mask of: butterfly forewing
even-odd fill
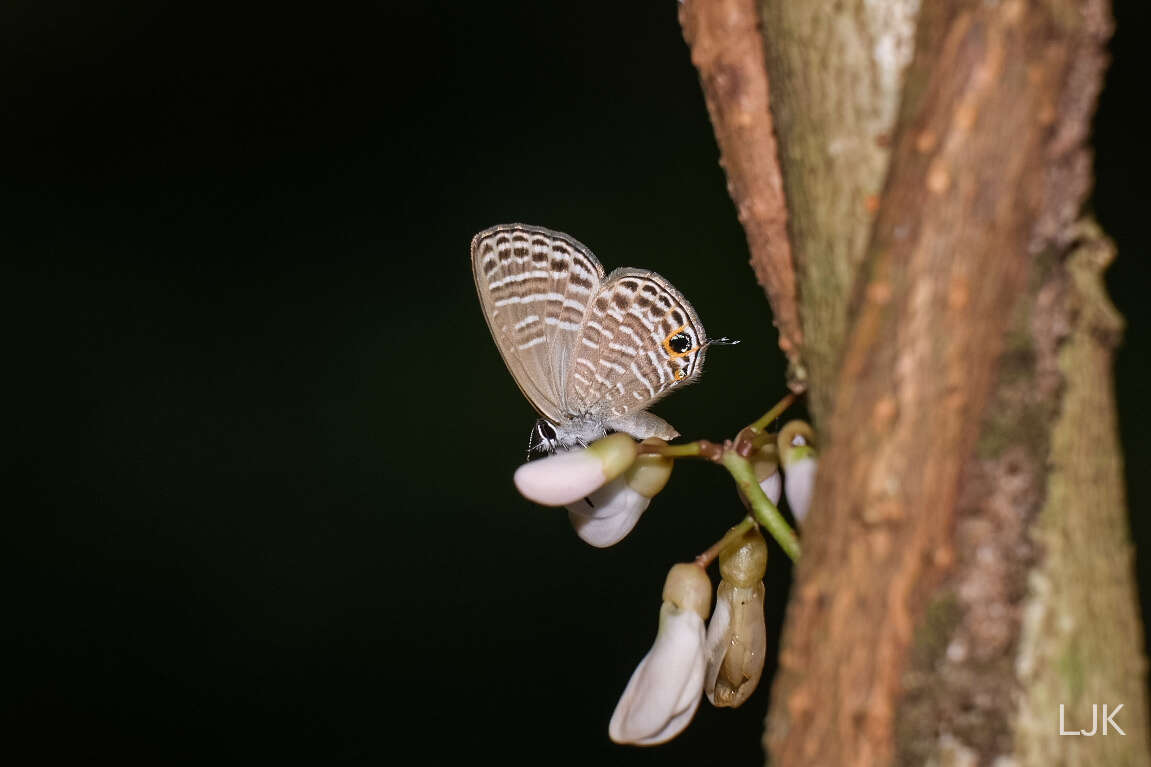
[[[603,267],[586,247],[566,235],[540,227],[513,224],[497,226],[479,233],[473,238],[471,251],[474,277],[488,324],[502,356],[518,385],[538,412],[556,423],[562,421],[568,408],[564,400],[564,379],[578,334],[583,324],[588,302],[598,293],[604,274]]]
[[[576,412],[592,412],[608,420],[645,409],[676,387],[694,380],[701,372],[705,349],[706,335],[699,317],[681,294],[658,274],[644,270],[625,268],[614,270],[591,301],[583,327],[572,349],[572,360],[569,364],[564,399],[566,406]]]

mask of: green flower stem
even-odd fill
[[[700,446],[698,442],[693,442],[680,445],[675,445],[641,446],[641,452],[651,452],[666,457],[695,457],[700,455]]]
[[[750,529],[755,526],[756,522],[751,516],[747,516],[741,522],[729,529],[723,537],[694,559],[696,564],[705,568],[729,545],[740,538]]]
[[[762,431],[776,418],[789,408],[797,399],[797,395],[793,393],[789,393],[761,417],[747,428],[750,431],[757,434]]]
[[[751,463],[731,448],[723,452],[722,462],[731,474],[747,500],[755,520],[776,540],[787,555],[795,562],[801,554],[799,542],[794,532],[783,518],[779,511],[759,486]]]
[[[639,444],[638,454],[654,454],[670,458],[699,457],[718,462],[722,446],[705,440],[700,440],[693,442],[676,445],[659,445]]]

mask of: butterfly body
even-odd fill
[[[506,224],[484,230],[473,238],[471,249],[473,272],[483,312],[501,355],[523,393],[541,416],[531,434],[530,449],[549,452],[589,443],[613,430],[641,439],[654,436],[669,440],[679,435],[672,426],[646,409],[670,392],[699,378],[708,342],[701,321],[689,303],[671,284],[655,272],[630,268],[617,269],[609,275],[588,248],[566,234],[523,224]]]
[[[602,420],[589,414],[581,414],[557,423],[544,418],[537,420],[529,438],[528,453],[551,453],[559,450],[585,446],[606,435],[610,427]]]

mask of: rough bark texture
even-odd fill
[[[1051,431],[1046,499],[1031,533],[1043,556],[1031,572],[1016,666],[1021,691],[1016,729],[1017,756],[1019,765],[1146,765],[1151,763],[1142,634],[1133,581],[1133,551],[1128,530],[1112,378],[1113,352],[1124,324],[1108,298],[1100,275],[1114,256],[1113,247],[1091,223],[1078,230],[1079,239],[1063,271],[1063,305],[1070,324],[1056,361],[1064,386],[1059,412]],[[1125,705],[1116,720],[1127,736],[1055,737],[1052,733],[1060,702],[1065,704],[1068,729],[1091,728],[1091,704]]]
[[[1046,51],[1047,20],[1032,20],[1022,7],[964,7],[932,6],[921,19],[920,43],[910,71],[903,120],[874,233],[872,251],[838,379],[815,498],[822,502],[810,518],[775,689],[769,744],[781,764],[871,764],[892,762],[898,697],[914,632],[930,594],[957,559],[952,535],[964,461],[974,444],[1010,307],[1023,285],[1031,233],[1040,216],[1047,125],[1039,115],[1053,110],[1067,63],[1067,50]],[[1038,69],[1027,65],[1047,53],[1053,60]],[[852,635],[850,643],[828,639]]]
[[[1090,184],[1086,136],[1101,78],[1109,22],[1104,1],[939,2],[923,8],[887,171],[878,126],[900,77],[884,78],[858,64],[861,56],[879,70],[892,59],[879,41],[902,39],[874,20],[885,18],[903,30],[913,3],[811,4],[766,0],[765,33],[792,225],[813,407],[826,445],[786,630],[766,741],[774,765],[989,764],[1002,756],[1017,764],[1148,764],[1143,666],[1110,388],[1111,349],[1119,330],[1098,284],[1100,240],[1072,224]],[[1058,737],[1058,703],[1064,703],[1090,726],[1090,704],[1109,701],[1136,730],[1113,740]],[[887,172],[878,205],[868,203]]]
[[[1073,249],[1052,248],[1035,263],[1028,291],[1017,305],[1000,361],[995,391],[981,423],[979,444],[965,467],[955,535],[956,565],[934,593],[919,624],[904,680],[895,739],[899,763],[993,764],[1001,757],[1016,765],[1128,765],[1148,763],[1142,634],[1136,601],[1111,387],[1112,351],[1123,325],[1102,288],[1101,275],[1113,252],[1092,223],[1075,227]],[[1127,736],[1085,739],[1058,735],[1059,704],[1065,704],[1069,729],[1091,728],[1091,703],[1125,706],[1117,720]]]
[[[801,318],[805,335],[803,359],[809,385],[809,408],[821,433],[826,425],[847,323],[848,299],[857,269],[864,257],[889,161],[891,138],[898,110],[904,70],[911,57],[919,0],[885,0],[881,2],[842,2],[838,0],[766,0],[761,4],[767,68],[772,84],[771,104],[783,167],[791,246],[797,269]]]
[[[1143,646],[1127,527],[1112,381],[1112,358],[1122,327],[1099,278],[1112,256],[1111,245],[1092,222],[1075,222],[1091,181],[1087,136],[1102,76],[1110,21],[1107,0],[941,0],[922,9],[910,0],[862,2],[762,0],[766,54],[797,275],[810,403],[826,446],[783,643],[765,744],[775,765],[909,764],[1022,766],[1151,764]],[[747,64],[746,19],[732,23],[738,0],[687,0],[685,29],[701,74],[737,204],[750,193],[733,179],[765,181],[742,167],[770,146],[732,129],[746,102],[738,94],[768,90]],[[1091,727],[1091,705],[1125,706],[1118,721],[1127,735],[1060,736],[1059,705],[1064,704],[1071,729]],[[738,36],[739,77],[731,78],[722,37]],[[743,139],[759,150],[739,151]]]
[[[796,391],[804,389],[807,377],[798,355],[803,343],[797,304],[795,272],[787,231],[787,214],[769,103],[769,91],[756,0],[710,0],[680,4],[679,17],[693,62],[698,71],[728,180],[728,188],[747,236],[752,266],[770,301],[780,335],[779,344],[790,360],[790,382]]]

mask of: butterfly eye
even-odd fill
[[[686,333],[680,333],[670,338],[668,344],[670,349],[677,354],[682,354],[688,350],[691,346],[691,339]]]

